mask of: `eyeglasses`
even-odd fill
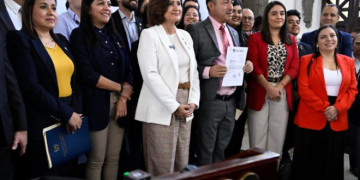
[[[243,16],[242,19],[244,20],[253,21],[255,19],[252,17]]]

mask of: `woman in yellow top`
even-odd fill
[[[76,68],[73,62],[71,53],[69,52],[66,39],[60,35],[54,35],[52,30],[57,22],[56,4],[56,0],[24,0],[22,10],[22,16],[23,26],[21,31],[12,31],[7,34],[7,51],[9,59],[13,66],[24,100],[27,112],[28,126],[28,143],[23,164],[26,166],[25,178],[32,179],[46,175],[57,176],[68,176],[65,169],[68,169],[69,165],[64,165],[48,169],[42,131],[44,128],[59,122],[67,125],[68,131],[74,133],[77,129],[81,128],[82,121],[78,113],[80,108],[76,106],[77,102],[75,96],[75,80]]]

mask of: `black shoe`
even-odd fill
[[[357,177],[358,175],[358,169],[356,168],[349,167],[351,168],[349,169],[352,174]]]

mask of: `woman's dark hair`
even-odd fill
[[[36,0],[23,0],[22,5],[22,11],[21,15],[22,19],[22,28],[21,30],[28,33],[32,38],[34,38],[38,37],[38,35],[34,27],[33,20],[32,21],[33,8],[35,4]],[[50,30],[50,34],[53,39],[56,37],[52,29]],[[56,5],[57,3],[57,1],[55,0],[54,0]]]
[[[89,12],[91,9],[91,4],[95,1],[93,0],[82,0],[81,9],[81,20],[80,25],[79,27],[82,33],[82,38],[86,45],[94,47],[97,46],[100,41],[94,30],[92,22],[92,18]],[[114,23],[112,18],[111,17],[109,21],[105,26],[110,34],[114,35],[119,42],[119,43],[123,43],[122,39],[118,32],[116,30],[114,26]],[[123,45],[125,44],[120,44]]]
[[[188,10],[192,8],[197,10],[199,17],[199,23],[201,20],[201,15],[199,9],[195,6],[188,5],[188,7],[187,5],[184,9],[183,7],[182,15],[181,19],[178,25],[177,24],[177,28],[181,29],[185,29],[184,23],[185,15],[186,14]]]
[[[144,7],[144,11],[142,12],[144,12],[142,22],[144,26],[143,27],[147,28],[147,26],[151,26],[150,25],[148,21],[147,15],[148,9],[148,5],[147,3]]]
[[[310,74],[310,70],[313,62],[313,59],[319,57],[321,54],[319,50],[318,49],[317,42],[318,44],[318,38],[321,31],[327,28],[329,28],[333,29],[336,35],[337,39],[339,39],[338,33],[336,29],[333,25],[322,25],[316,32],[314,42],[315,46],[313,46],[313,54],[312,58],[309,63],[307,67],[307,72],[308,76]],[[335,60],[336,68],[338,68],[338,65],[336,57],[338,44],[334,52],[334,56]]]
[[[254,20],[254,24],[253,29],[254,32],[258,32],[262,30],[261,29],[260,26],[261,28],[262,24],[263,19],[261,15],[257,16]]]
[[[169,6],[169,0],[149,0],[148,6],[148,10],[147,15],[149,25],[150,23],[153,27],[155,25],[159,25],[166,21],[164,16]]]
[[[293,43],[290,38],[290,37],[286,23],[287,21],[286,8],[281,2],[277,1],[271,1],[266,7],[263,16],[263,26],[260,32],[261,32],[263,41],[264,41],[268,44],[274,45],[272,44],[274,44],[271,38],[269,26],[269,17],[268,15],[270,11],[274,6],[279,5],[284,9],[285,16],[285,20],[280,30],[279,35],[282,42],[287,44],[291,44]]]
[[[144,0],[138,0],[138,7],[135,11],[135,16],[136,16],[142,19],[144,18],[142,13],[140,12],[142,5],[143,7]]]
[[[184,5],[188,2],[192,2],[190,1],[197,3],[198,5],[198,9],[200,9],[200,5],[198,1],[199,0],[184,0],[183,4],[181,5],[184,7],[186,6]]]

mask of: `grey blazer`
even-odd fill
[[[203,79],[202,76],[205,67],[214,65],[213,62],[216,59],[221,55],[218,49],[218,45],[216,36],[211,20],[208,18],[203,21],[195,24],[188,25],[187,30],[191,36],[193,40],[193,45],[196,59],[198,64],[198,68],[200,83],[201,98],[200,101],[214,100],[215,98],[218,87],[218,78]],[[245,93],[244,88],[241,86],[236,89],[235,95],[238,100],[238,104],[237,105],[239,109],[243,110],[245,106]],[[238,33],[231,26],[227,25],[228,28],[233,41],[234,46],[240,46],[239,37]]]

